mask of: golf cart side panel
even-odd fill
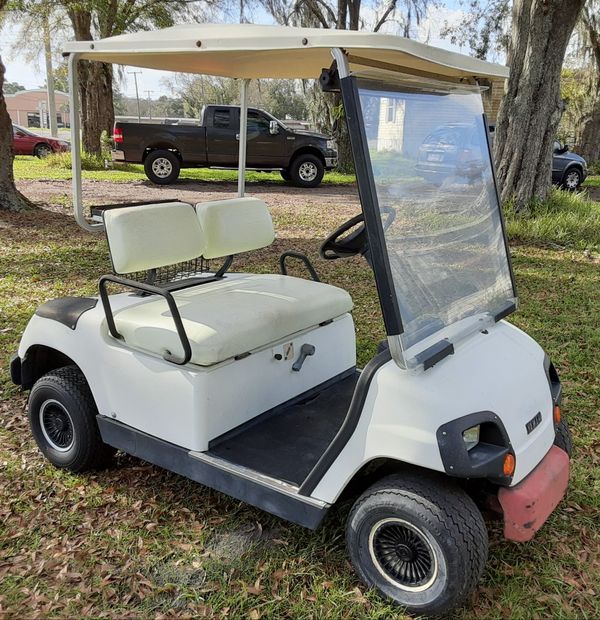
[[[456,354],[447,358],[426,372],[399,372],[393,360],[380,368],[372,382],[360,421],[352,437],[314,491],[312,496],[332,504],[354,474],[365,464],[377,458],[387,458],[454,475],[444,464],[438,441],[438,430],[446,423],[477,412],[490,412],[497,416],[507,433],[516,458],[516,470],[510,484],[515,485],[531,471],[545,456],[554,441],[553,402],[544,367],[544,350],[523,332],[502,320],[487,334],[467,340],[457,348]],[[526,424],[540,411],[543,419],[529,435]]]
[[[262,413],[355,367],[355,332],[351,316],[347,313],[327,324],[303,331],[241,358],[207,366],[166,364],[160,356],[131,348],[109,336],[103,309],[100,305],[82,314],[75,331],[58,322],[34,316],[25,330],[19,349],[19,358],[24,359],[30,346],[41,345],[56,349],[74,361],[86,376],[100,414],[109,417],[138,430],[190,450],[205,451],[210,441]],[[298,358],[302,345],[308,343],[315,347],[315,352],[303,365],[299,372],[292,371],[292,365]],[[139,303],[140,297],[127,294],[110,296],[114,310]]]

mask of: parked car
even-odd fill
[[[441,126],[427,136],[419,148],[416,169],[428,182],[439,185],[448,177],[459,177],[469,180],[478,178],[484,165],[481,155],[486,149],[485,145],[481,145],[474,125],[457,122]],[[555,141],[553,147],[552,170],[552,182],[568,190],[577,190],[587,175],[587,163],[582,157],[569,151],[567,146]],[[492,141],[495,133],[495,125],[491,124],[489,128]]]
[[[239,141],[239,106],[210,105],[205,107],[200,125],[160,124],[119,121],[115,123],[113,161],[119,162],[143,163],[147,177],[153,182],[162,185],[173,183],[178,177],[181,168],[208,167],[237,168]],[[279,170],[283,178],[300,187],[314,187],[319,185],[326,170],[334,168],[337,164],[337,153],[334,141],[327,136],[316,132],[290,128],[264,110],[248,108],[247,168],[268,171]]]
[[[553,146],[552,171],[552,182],[568,190],[574,191],[578,189],[587,176],[587,164],[584,158],[575,153],[569,151],[568,145],[563,145],[557,139]]]
[[[13,146],[15,155],[33,155],[39,158],[43,158],[53,153],[70,151],[70,143],[66,141],[34,133],[20,126],[13,124]]]

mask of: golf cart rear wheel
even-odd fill
[[[352,563],[360,578],[367,586],[376,588],[382,595],[415,614],[433,615],[444,614],[462,604],[478,583],[487,560],[488,544],[487,531],[481,514],[470,497],[450,481],[427,475],[406,474],[387,477],[367,490],[355,503],[348,518],[346,534],[347,547]]]
[[[144,162],[144,170],[149,180],[156,184],[163,185],[171,184],[178,178],[180,171],[180,161],[176,154],[168,150],[155,150],[148,154]]]
[[[76,472],[103,467],[107,465],[116,450],[102,441],[96,420],[98,412],[92,395],[83,373],[75,366],[67,366],[50,372],[40,378],[33,387],[29,398],[28,409],[29,421],[33,436],[44,456],[57,467]]]
[[[320,184],[323,178],[325,170],[324,164],[318,156],[309,153],[298,155],[292,162],[289,171],[292,183],[297,186],[309,188],[316,187]]]

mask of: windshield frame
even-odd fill
[[[386,239],[382,221],[379,202],[360,99],[359,78],[355,75],[351,74],[340,78],[340,88],[346,115],[356,172],[357,182],[371,256],[373,269],[385,327],[391,352],[395,362],[402,368],[406,368],[406,362],[399,336],[404,332],[403,321],[396,292],[396,286],[390,264]],[[482,121],[485,127],[485,143],[490,162],[495,196],[495,205],[490,205],[491,213],[495,210],[499,218],[511,285],[514,299],[517,300],[517,291],[501,205],[487,119],[484,112]],[[416,359],[419,365],[426,369],[454,352],[453,344],[447,340],[440,337],[418,355]],[[517,304],[510,302],[490,319],[496,323],[516,310]],[[367,77],[361,72],[360,79]]]

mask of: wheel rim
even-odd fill
[[[305,162],[300,165],[299,170],[299,175],[302,180],[306,182],[314,181],[317,176],[318,172],[317,166],[312,162]]]
[[[40,158],[44,158],[51,154],[52,152],[50,148],[43,146],[42,147],[38,147],[38,154]]]
[[[163,157],[159,157],[152,162],[152,171],[157,177],[162,178],[166,178],[172,173],[173,169],[173,165],[168,159]]]
[[[411,523],[397,518],[388,518],[378,522],[373,526],[369,539],[369,550],[373,563],[380,573],[393,585],[403,590],[418,592],[425,590],[433,584],[438,574],[438,564],[436,555],[425,533]]]
[[[579,184],[579,173],[576,171],[572,171],[567,174],[565,181],[566,188],[572,189],[576,189]]]
[[[66,452],[73,446],[74,440],[73,423],[70,415],[64,406],[56,400],[52,399],[48,399],[41,405],[39,413],[40,426],[45,439],[52,448],[60,452]]]

